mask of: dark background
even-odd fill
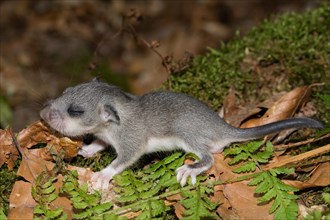
[[[139,36],[148,42],[155,40],[160,41],[160,46],[157,50],[164,55],[173,55],[175,59],[181,57],[186,50],[195,55],[201,55],[207,52],[208,47],[217,47],[223,42],[230,41],[238,32],[242,35],[266,19],[271,19],[285,12],[297,12],[302,13],[306,10],[317,7],[320,1],[316,0],[210,0],[129,0],[59,0],[48,1],[36,0],[9,0],[0,2],[0,96],[10,107],[12,114],[12,119],[9,123],[15,131],[19,131],[30,123],[39,119],[38,115],[44,101],[52,97],[56,97],[66,87],[89,79],[93,76],[99,76],[136,94],[141,94],[156,88],[166,80],[168,74],[162,66],[159,57],[129,33],[119,32],[123,26],[122,22],[123,16],[129,14],[131,9],[135,9],[139,14],[138,21],[134,26]]]

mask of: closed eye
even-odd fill
[[[77,117],[82,115],[84,112],[83,108],[79,106],[71,105],[70,105],[68,109],[67,110],[67,111],[69,115],[69,116],[73,117]]]

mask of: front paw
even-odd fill
[[[115,170],[110,167],[108,167],[100,171],[93,174],[91,180],[93,188],[97,190],[101,190],[103,191],[108,190],[109,186],[109,183],[113,177],[116,173]]]
[[[88,158],[92,157],[98,152],[104,150],[105,147],[103,145],[93,142],[93,143],[89,145],[85,145],[78,151],[78,155],[80,155],[84,157],[84,158]]]
[[[78,152],[77,154],[83,156],[85,158],[89,158],[93,157],[96,153],[97,152],[91,152],[83,148],[81,148]]]

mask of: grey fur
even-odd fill
[[[318,121],[307,118],[297,118],[285,120],[254,128],[246,129],[241,129],[230,126],[211,109],[205,104],[185,94],[166,91],[154,92],[139,96],[135,96],[124,92],[114,86],[93,80],[94,81],[82,84],[66,89],[60,97],[48,103],[40,113],[41,117],[55,129],[69,136],[77,136],[87,134],[93,134],[105,143],[110,144],[116,149],[118,156],[107,168],[95,174],[94,180],[96,188],[107,188],[109,180],[115,175],[134,163],[143,154],[155,151],[163,151],[179,149],[197,154],[201,160],[191,165],[186,165],[178,169],[178,180],[181,181],[181,185],[185,185],[188,176],[192,177],[192,182],[196,182],[196,175],[210,168],[213,163],[213,157],[211,153],[220,152],[230,143],[254,139],[272,133],[278,132],[285,129],[306,127],[315,128],[320,128],[324,126]],[[80,153],[85,156],[89,156],[105,148],[98,145],[83,148]]]

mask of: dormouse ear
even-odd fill
[[[105,105],[101,107],[100,116],[102,121],[107,122],[113,122],[117,124],[120,124],[120,118],[117,111],[116,110],[113,106],[109,104],[105,104]]]

